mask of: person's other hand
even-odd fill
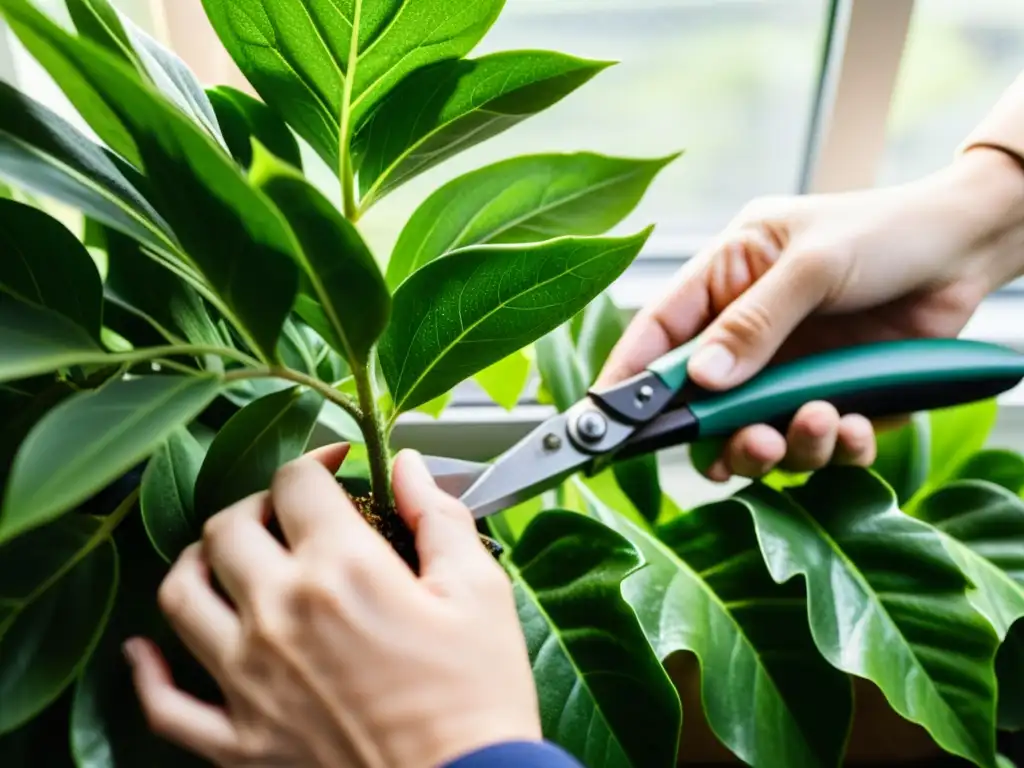
[[[464,506],[438,489],[419,456],[407,453],[398,457],[393,475],[398,511],[414,533],[422,571],[418,578],[358,513],[334,477],[348,446],[331,446],[285,466],[276,474],[270,491],[253,496],[216,515],[206,525],[202,542],[185,551],[162,584],[158,599],[173,627],[223,690],[226,709],[200,701],[176,688],[158,649],[146,639],[133,639],[126,646],[143,709],[154,731],[221,766],[257,765],[434,768],[460,755],[497,742],[541,739],[538,703],[509,579],[478,539],[472,517]],[[275,513],[288,545],[279,544],[265,526]],[[211,572],[230,596],[230,604],[211,587]]]
[[[611,385],[631,376],[665,353],[700,335],[688,368],[691,379],[706,389],[723,390],[743,383],[767,364],[835,347],[904,338],[957,336],[988,292],[1012,277],[1021,260],[1007,254],[1024,246],[1017,222],[1024,193],[1024,178],[1018,165],[1002,152],[987,149],[968,152],[949,168],[919,182],[900,187],[844,194],[761,199],[747,207],[712,246],[686,265],[665,297],[638,313],[608,361],[597,385]],[[793,471],[811,471],[832,463],[872,465],[876,451],[873,425],[860,415],[841,416],[831,404],[809,403],[794,418],[785,436],[763,424],[736,433],[707,475],[721,482],[734,475],[758,478],[778,466]]]

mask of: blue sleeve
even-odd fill
[[[459,758],[443,768],[583,768],[575,759],[559,748],[551,744],[542,742],[513,742],[492,746]]]

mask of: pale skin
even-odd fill
[[[160,605],[178,634],[221,687],[227,706],[218,708],[178,690],[156,646],[141,637],[125,644],[143,710],[154,731],[221,766],[277,766],[434,768],[475,749],[498,742],[541,738],[538,703],[509,581],[478,539],[470,512],[436,487],[417,454],[405,452],[395,460],[394,488],[399,512],[415,534],[423,572],[417,577],[360,516],[334,479],[348,449],[331,445],[280,469],[270,490],[240,502],[209,520],[201,540],[180,557],[159,592]],[[1024,272],[1024,173],[1010,152],[979,147],[965,153],[945,170],[907,186],[852,194],[760,200],[745,209],[714,245],[688,264],[666,296],[636,316],[601,377],[604,383],[619,381],[677,345],[700,335],[699,349],[690,363],[690,376],[709,389],[729,388],[747,379],[773,360],[852,343],[896,338],[957,336],[987,293]],[[777,466],[806,471],[832,463],[870,465],[875,455],[874,433],[868,420],[815,402],[800,411],[785,436],[761,425],[736,434],[709,473],[715,479],[758,476]],[[265,528],[272,511],[279,521],[287,543],[278,543]],[[214,574],[231,600],[221,599],[210,584]]]

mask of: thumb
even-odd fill
[[[760,371],[774,356],[785,341],[800,323],[820,305],[829,291],[832,271],[828,259],[815,255],[792,254],[784,256],[747,290],[728,306],[705,330],[689,363],[689,374],[696,383],[705,389],[718,390],[729,389],[742,383]]]
[[[398,513],[415,536],[417,550],[421,563],[421,574],[425,576],[447,569],[459,569],[479,555],[489,556],[480,541],[472,514],[462,503],[439,488],[431,475],[422,458],[417,452],[405,450],[396,457],[393,475],[393,486]]]

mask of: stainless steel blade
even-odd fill
[[[457,498],[460,497],[489,470],[492,465],[433,456],[425,456],[424,460],[437,485],[448,494]]]

